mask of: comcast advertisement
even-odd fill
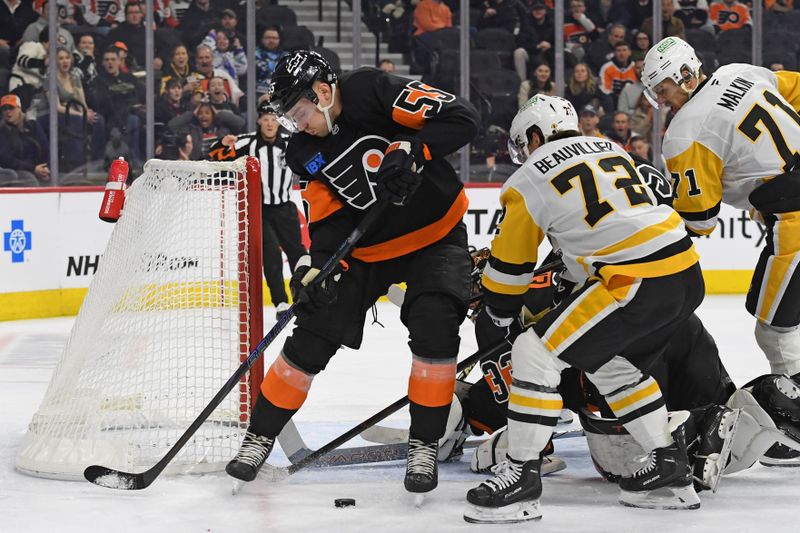
[[[33,193],[15,193],[0,189],[0,234],[2,241],[0,252],[0,320],[6,320],[75,314],[98,267],[114,225],[100,221],[97,214],[103,194],[101,190],[86,192],[45,190]],[[723,206],[719,218],[719,226],[713,235],[695,240],[700,254],[709,292],[745,293],[766,235],[766,228],[750,219],[746,212]],[[489,245],[500,219],[498,186],[467,187],[470,206],[464,219],[470,236],[470,243],[479,248]],[[168,270],[193,267],[194,258],[178,252],[169,256],[148,258],[152,267]],[[545,254],[550,245],[544,242],[542,250]],[[299,205],[299,194],[292,197]],[[289,277],[288,265],[284,276]]]

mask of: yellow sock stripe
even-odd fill
[[[614,413],[618,415],[618,412],[651,395],[660,395],[660,389],[657,383],[650,377],[651,384],[650,385],[631,394],[619,400],[609,404],[609,406]]]
[[[558,399],[548,400],[528,397],[513,393],[511,393],[509,397],[509,404],[520,405],[518,406],[548,410],[561,410],[563,406],[563,402],[560,398]]]

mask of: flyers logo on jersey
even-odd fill
[[[365,209],[377,200],[374,191],[374,179],[383,159],[383,155],[389,145],[389,141],[382,137],[370,135],[360,138],[355,142],[343,153],[328,165],[322,169],[322,173],[327,179],[329,183],[349,205],[361,210]]]
[[[419,81],[415,80],[409,82],[393,103],[392,117],[394,121],[404,126],[418,130],[423,128],[426,119],[434,116],[440,112],[442,104],[451,102],[455,100],[455,96],[444,91],[432,87]]]

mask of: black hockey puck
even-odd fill
[[[356,505],[356,500],[353,498],[339,498],[334,500],[335,507],[338,508],[352,507]]]

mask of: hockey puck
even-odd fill
[[[356,504],[356,500],[353,498],[339,498],[334,500],[335,507],[337,508],[354,507]]]

